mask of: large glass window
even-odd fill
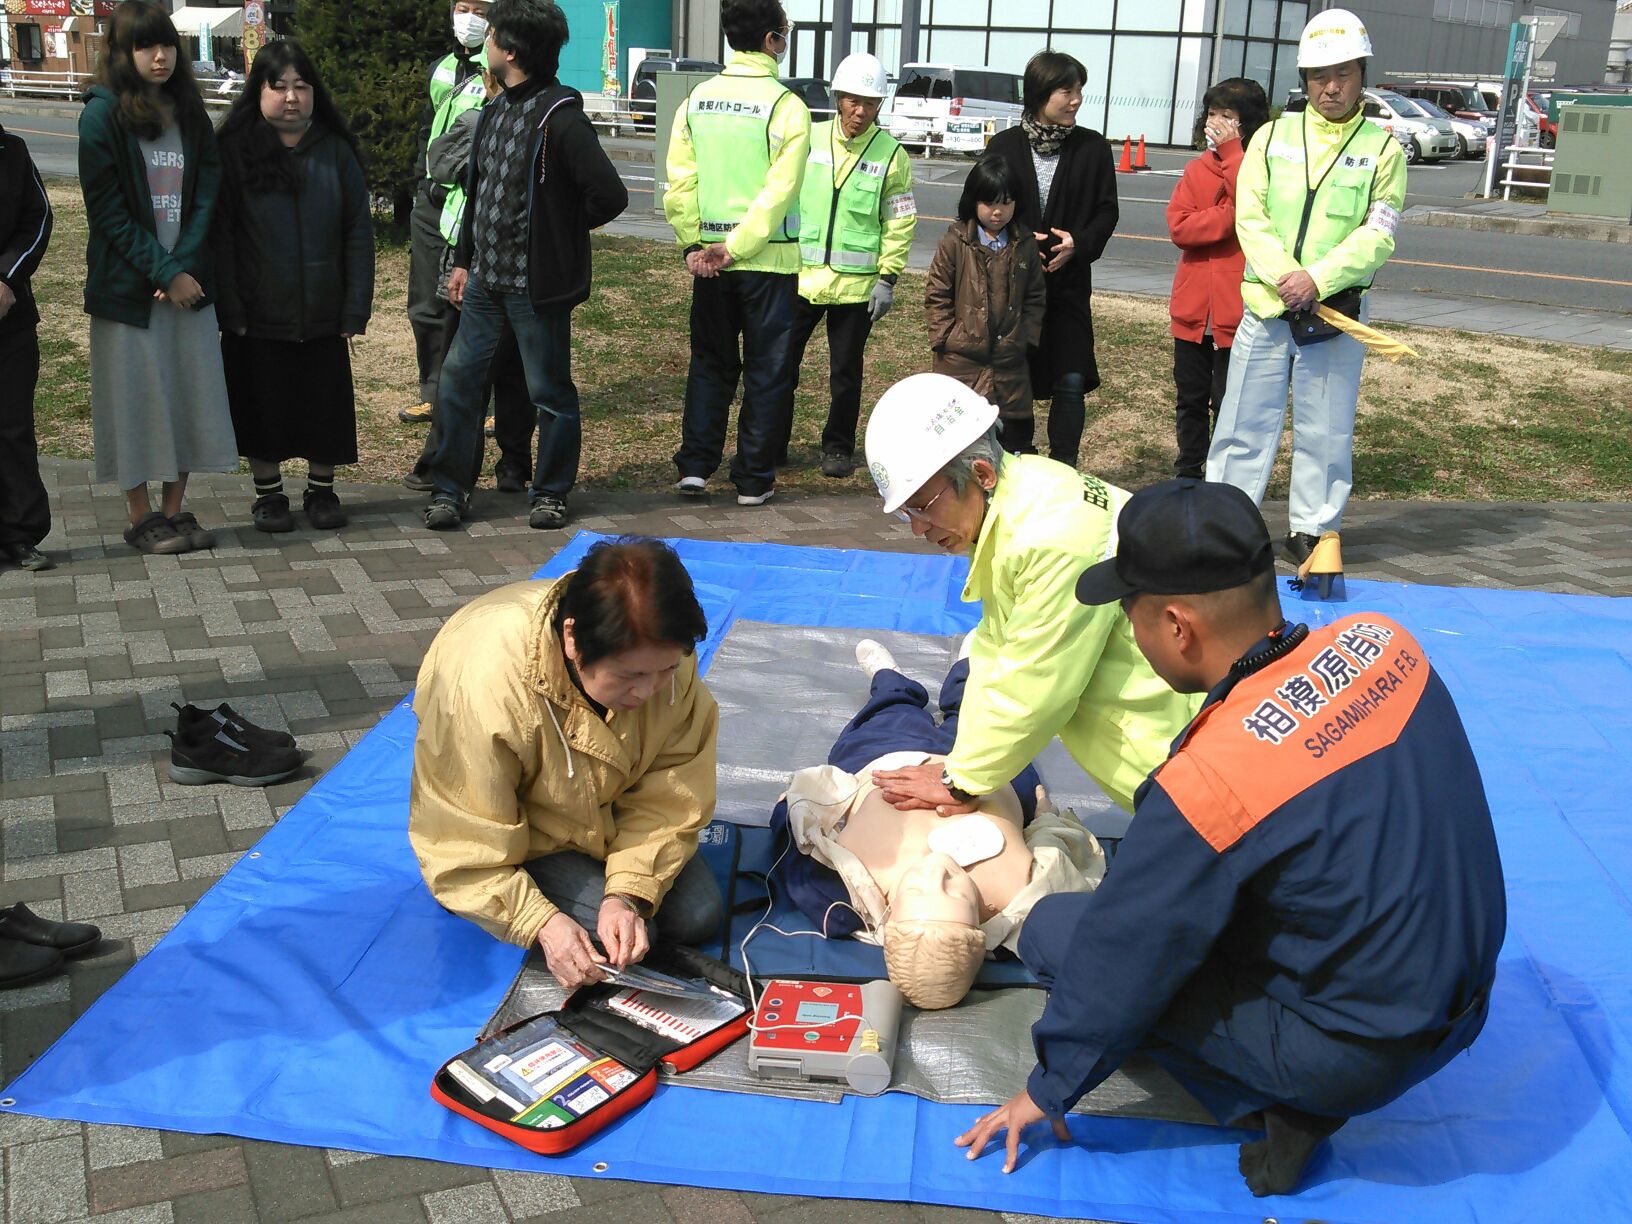
[[[988,62],[991,67],[1006,72],[1023,74],[1025,66],[1032,56],[1049,44],[1045,32],[1040,31],[1008,32],[993,31],[989,40]]]
[[[1186,0],[1183,30],[1191,32],[1212,32],[1213,22],[1216,0]]]
[[[1274,71],[1271,83],[1267,87],[1270,106],[1284,105],[1292,89],[1302,89],[1302,82],[1296,67],[1296,47],[1283,44],[1277,48]]]
[[[1035,35],[1040,48],[1046,40],[1045,33],[1049,25],[1051,2],[1047,0],[998,0],[993,6],[990,23],[995,27],[1025,28],[1037,31]],[[1055,8],[1064,8],[1069,4],[1069,0],[1058,0]]]
[[[1211,65],[1211,39],[1184,38],[1180,45],[1171,143],[1186,145],[1192,143],[1194,126],[1203,109],[1203,98],[1210,83],[1209,76]]]
[[[1243,75],[1245,45],[1243,41],[1235,39],[1227,39],[1222,43],[1217,79],[1223,79]]]
[[[1302,0],[1284,0],[1281,7],[1280,36],[1282,40],[1296,41],[1300,38],[1302,30],[1307,23],[1308,17],[1308,4]]]
[[[1055,34],[1050,43],[1055,49],[1069,53],[1082,62],[1086,70],[1087,82],[1084,88],[1084,99],[1078,118],[1080,124],[1105,132],[1106,109],[1108,104],[1108,76],[1111,47],[1111,36],[1100,34]]]
[[[927,58],[933,62],[943,64],[977,66],[985,63],[987,34],[984,30],[950,30],[936,29],[928,34]]]
[[[1053,21],[1055,31],[1112,30],[1115,26],[1115,0],[1057,0]]]
[[[821,19],[821,7],[820,0],[785,0],[784,7],[786,14],[800,26],[818,24]]]
[[[1275,38],[1278,30],[1278,6],[1276,0],[1251,0],[1249,36],[1255,38]]]
[[[936,26],[975,26],[984,27],[988,24],[989,12],[988,0],[932,0],[922,5],[924,23]]]
[[[1126,4],[1122,6],[1118,26],[1119,30],[1162,31],[1176,32],[1180,27],[1183,6],[1181,0],[1139,0],[1138,4]]]
[[[1173,113],[1173,83],[1177,57],[1178,40],[1174,38],[1139,36],[1119,36],[1114,40],[1105,134],[1109,137],[1152,135],[1159,141],[1170,132]]]
[[[1272,86],[1273,44],[1252,40],[1246,44],[1245,62],[1241,75],[1258,82],[1269,92]],[[1278,97],[1271,94],[1270,99],[1272,105],[1284,104],[1286,100],[1284,93]]]
[[[1223,0],[1223,30],[1226,35],[1245,35],[1247,31],[1247,17],[1250,0]]]

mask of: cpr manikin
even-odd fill
[[[925,1009],[953,1006],[966,994],[988,952],[1001,947],[1013,951],[1024,918],[1037,898],[1051,893],[1090,890],[1104,874],[1104,856],[1097,842],[1071,814],[1054,811],[1030,770],[1018,783],[1036,803],[1035,817],[1027,824],[1018,789],[1006,786],[983,797],[973,814],[942,818],[932,810],[898,811],[871,782],[872,770],[939,761],[955,736],[956,709],[968,663],[956,662],[941,692],[942,722],[929,715],[925,689],[900,674],[884,647],[864,640],[856,654],[873,679],[869,701],[835,742],[830,764],[796,772],[784,798],[791,849],[808,858],[783,876],[794,899],[826,933],[853,931],[857,938],[882,944],[889,976],[910,1003]],[[860,924],[834,924],[830,910],[852,908]]]

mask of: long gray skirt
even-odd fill
[[[147,329],[94,317],[90,325],[91,391],[95,479],[128,490],[149,481],[173,481],[186,472],[237,472],[239,461],[223,373],[218,326],[213,304],[191,311],[155,300]]]

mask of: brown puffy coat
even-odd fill
[[[978,221],[954,222],[941,239],[929,271],[925,302],[934,371],[954,377],[995,403],[1004,417],[1031,416],[1033,409],[1027,351],[1038,344],[1045,314],[1046,289],[1038,246],[1032,236],[1011,223],[1008,231],[1009,245],[994,253],[977,239]]]

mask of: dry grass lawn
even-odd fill
[[[1622,500],[1632,497],[1632,354],[1426,329],[1388,327],[1422,354],[1397,364],[1366,362],[1356,447],[1356,496],[1490,500]],[[689,280],[671,246],[633,238],[596,236],[595,294],[575,313],[574,372],[582,397],[585,434],[582,481],[593,486],[657,489],[673,481],[686,364]],[[1081,466],[1128,488],[1168,476],[1173,455],[1171,352],[1165,305],[1157,301],[1101,293],[1094,298],[1098,354],[1104,385],[1091,399]],[[76,190],[61,183],[50,188],[58,220],[51,251],[35,283],[42,305],[43,370],[36,412],[43,452],[87,458],[91,449],[86,318],[80,308],[84,215]],[[422,428],[399,425],[395,411],[417,399],[414,347],[405,313],[407,248],[381,246],[373,320],[355,347],[360,462],[341,478],[391,483],[410,467],[422,441]],[[897,307],[875,331],[867,351],[864,408],[900,377],[929,367],[922,318],[922,276],[908,273],[897,294]],[[825,408],[827,348],[819,333],[807,352],[784,486],[835,489],[814,471]],[[1284,496],[1285,446],[1271,496]],[[848,487],[863,488],[866,474],[858,471]]]

